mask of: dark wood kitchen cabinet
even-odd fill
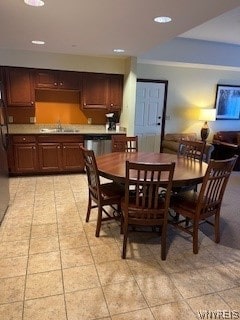
[[[6,80],[6,89],[7,105],[17,107],[15,106],[24,107],[34,107],[35,105],[34,80],[33,82],[33,69],[29,68],[15,67],[4,67],[5,76]]]
[[[35,72],[35,88],[43,89],[47,89],[72,90],[79,90],[80,88],[81,78],[81,74],[80,72],[68,71],[50,70],[44,69],[36,69]]]
[[[39,162],[40,170],[44,172],[52,172],[67,171],[65,172],[74,171],[83,171],[84,165],[82,155],[81,146],[83,146],[83,143],[39,143]]]
[[[82,85],[83,83],[82,92],[82,103],[84,109],[104,109],[112,111],[116,111],[120,110],[122,105],[123,85],[123,77],[122,75],[95,73],[84,73],[82,79]]]
[[[108,79],[105,74],[97,73],[86,73],[83,75],[82,86],[82,96],[83,108],[86,109],[106,109],[108,100],[107,101],[108,95]]]
[[[122,105],[123,91],[123,76],[118,74],[119,75],[109,75],[109,84],[108,103],[108,107],[109,111],[116,111],[121,110]]]
[[[10,173],[22,173],[20,174],[29,173],[33,173],[38,171],[38,159],[36,137],[33,135],[15,135],[11,137],[10,138],[10,152],[12,152],[11,156],[14,158],[9,161],[10,165],[9,167]]]
[[[39,146],[39,165],[40,171],[45,172],[56,172],[61,171],[62,165],[61,148],[61,144],[59,143],[39,143],[38,148]]]
[[[33,174],[73,172],[84,172],[84,162],[81,147],[83,144],[83,135],[75,134],[24,134],[10,134],[9,139],[10,143],[9,145],[8,158],[9,172],[14,175],[19,174]]]
[[[45,135],[39,136],[38,140],[39,158],[39,165],[40,171],[45,172],[63,172],[76,171],[80,172],[84,170],[84,162],[81,149],[81,146],[83,146],[83,135],[60,135]]]
[[[62,152],[63,160],[62,164],[63,166],[63,170],[68,171],[79,171],[79,170],[83,171],[84,169],[84,163],[81,147],[83,147],[83,141],[79,143],[63,143],[62,147],[63,153]]]

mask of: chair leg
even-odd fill
[[[122,215],[121,210],[121,205],[117,204],[117,211],[121,218],[121,213]]]
[[[97,224],[95,236],[98,237],[99,237],[101,227],[102,217],[102,206],[99,205],[98,207],[98,211]]]
[[[189,225],[190,219],[187,217],[186,216],[185,225],[187,228]]]
[[[162,227],[161,238],[161,258],[162,260],[166,260],[166,245],[167,229],[167,225],[163,225]]]
[[[122,213],[120,223],[121,223],[120,226],[120,234],[123,234],[125,232],[123,231],[124,225],[124,218]]]
[[[179,221],[179,215],[180,217],[179,213],[176,213],[175,217],[174,218],[174,219],[176,222]]]
[[[195,220],[193,223],[193,253],[196,254],[198,253],[198,230],[199,226],[197,222]]]
[[[219,226],[220,222],[220,216],[219,211],[215,216],[215,222],[214,226],[215,230],[215,242],[218,243],[220,242],[220,230]]]
[[[127,246],[128,230],[128,226],[125,222],[123,229],[124,227],[124,233],[123,242],[122,255],[122,259],[126,259],[126,252]]]
[[[90,215],[91,209],[91,202],[92,202],[90,194],[89,193],[88,201],[88,205],[86,218],[86,222],[89,222]]]

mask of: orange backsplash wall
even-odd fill
[[[105,124],[106,120],[105,111],[103,110],[82,110],[80,104],[80,92],[74,91],[66,91],[36,90],[35,102],[36,114],[36,123],[45,123],[47,124],[56,123],[59,121],[63,124],[88,124],[88,118],[92,118],[92,124]]]

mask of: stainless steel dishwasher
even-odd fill
[[[89,150],[93,150],[96,156],[108,153],[112,152],[111,151],[111,135],[107,134],[88,134],[84,136],[84,147]]]

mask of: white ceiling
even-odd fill
[[[231,10],[196,27],[180,35],[181,37],[202,40],[220,42],[224,43],[240,45],[240,6],[235,9]]]
[[[180,35],[185,37],[205,40],[240,44],[240,13],[239,0],[135,0],[45,0],[45,6],[37,8],[25,5],[23,0],[0,1],[0,49],[40,51],[82,55],[113,56],[113,48],[122,48],[126,50],[124,56],[139,56],[159,45]],[[160,15],[172,16],[172,23],[161,25],[153,22],[153,18]],[[45,40],[46,44],[42,46],[33,45],[30,40]]]

